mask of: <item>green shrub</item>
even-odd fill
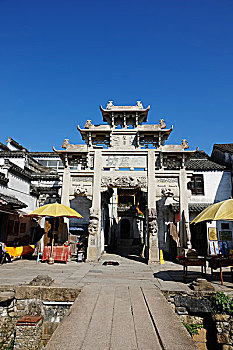
[[[190,334],[191,335],[197,334],[198,336],[199,332],[199,329],[202,329],[203,327],[203,325],[201,324],[191,324],[183,323],[186,328]]]
[[[222,292],[216,292],[213,297],[212,299],[213,309],[212,307],[212,312],[215,314],[225,314],[232,315],[233,313],[233,301],[229,296]]]

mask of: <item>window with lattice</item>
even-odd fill
[[[204,182],[202,173],[197,175],[193,175],[189,183],[188,184],[188,189],[190,189],[193,195],[204,195]]]

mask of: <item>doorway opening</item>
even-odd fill
[[[128,219],[123,219],[121,220],[120,229],[120,235],[121,239],[130,239],[130,223]]]
[[[201,223],[200,223],[193,225],[190,226],[191,234],[191,240],[192,248],[196,250],[198,253],[198,255],[204,256],[208,255],[208,250],[207,233],[207,229],[206,224],[207,223],[203,222]]]

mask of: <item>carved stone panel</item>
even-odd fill
[[[125,167],[136,168],[134,167],[146,168],[146,157],[144,156],[105,156],[107,157],[103,157],[103,167],[117,167],[115,168]]]
[[[90,220],[88,228],[88,232],[90,236],[96,236],[98,232],[99,220],[99,216],[97,212],[92,207],[90,210]],[[93,245],[95,244],[95,238],[93,237],[90,238],[92,239],[94,244]]]
[[[156,208],[152,208],[148,209],[148,225],[149,235],[154,236],[156,236],[158,232],[158,230],[157,215]]]
[[[87,194],[87,188],[81,183],[80,185],[75,187],[74,191],[74,195],[77,196],[86,196]]]
[[[129,148],[133,148],[133,150],[136,146],[136,135],[112,135],[111,140],[111,147],[112,147],[116,149]]]
[[[102,190],[106,190],[108,187],[113,188],[127,188],[132,187],[137,188],[141,188],[142,190],[146,190],[147,188],[147,178],[145,177],[121,176],[117,176],[112,178],[111,176],[103,176],[101,179],[101,184]]]
[[[161,178],[156,178],[156,197],[179,197],[179,185],[178,178],[170,177],[163,177]]]
[[[83,176],[81,177],[72,177],[72,179],[70,189],[70,197],[75,196],[92,196],[92,177],[87,176]]]
[[[83,182],[92,183],[92,177],[90,176],[75,176],[77,177],[72,177],[72,184]]]

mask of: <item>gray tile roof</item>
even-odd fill
[[[206,153],[201,151],[197,151],[188,161],[186,164],[186,168],[189,170],[197,170],[210,171],[214,171],[218,170],[220,171],[226,169],[226,167],[215,162],[211,160],[210,159],[210,158]]]
[[[9,205],[15,208],[23,208],[27,207],[27,204],[26,204],[15,197],[14,196],[10,196],[0,193],[0,205]]]
[[[226,144],[214,144],[213,148],[215,148],[223,152],[227,152],[233,154],[233,143],[230,143]]]
[[[200,212],[202,211],[212,204],[214,203],[189,203],[188,205],[189,211],[196,212]],[[177,212],[179,212],[179,203],[173,203],[169,206],[171,206],[172,211]]]
[[[5,185],[6,186],[9,180],[9,179],[6,178],[5,174],[0,172],[0,184]]]
[[[8,147],[1,142],[0,143],[0,150],[2,150],[9,151]]]

